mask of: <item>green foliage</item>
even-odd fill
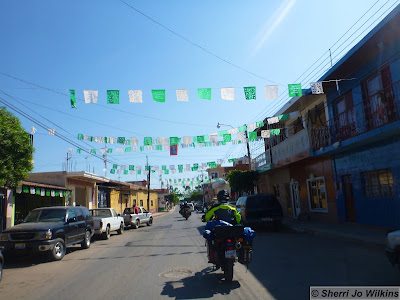
[[[193,202],[197,202],[201,201],[202,203],[203,199],[203,194],[201,192],[197,191],[193,191],[190,197],[190,201]]]
[[[28,173],[33,169],[33,164],[32,164],[34,148],[30,144],[30,139],[29,135],[22,127],[19,119],[9,112],[4,108],[0,108],[0,187],[3,186],[12,188],[18,186],[20,181],[28,177]]]
[[[177,205],[179,201],[179,199],[178,195],[174,194],[176,193],[171,193],[171,194],[167,196],[167,200],[171,203],[174,203],[174,205]]]
[[[248,194],[253,194],[254,192],[254,188],[257,182],[258,178],[258,173],[255,171],[247,171],[235,170],[231,170],[227,176],[225,177],[228,179],[230,187],[236,191],[241,192],[245,192]]]

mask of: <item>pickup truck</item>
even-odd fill
[[[114,209],[110,208],[99,208],[95,209],[89,209],[93,217],[94,225],[94,234],[99,235],[104,239],[109,239],[111,235],[111,231],[117,231],[118,234],[122,234],[124,230],[124,217],[118,216]]]
[[[396,230],[391,232],[387,234],[386,243],[386,254],[389,260],[392,265],[397,265],[400,271],[400,230]]]
[[[139,225],[146,224],[149,226],[151,226],[153,222],[153,218],[151,213],[147,212],[143,207],[138,207],[139,210],[139,214],[135,214],[134,209],[133,207],[129,208],[125,208],[123,215],[125,226],[130,226],[135,229],[136,229],[141,226]]]

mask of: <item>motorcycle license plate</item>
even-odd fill
[[[225,251],[225,258],[235,258],[236,256],[236,250],[229,250]]]
[[[273,219],[271,218],[262,218],[262,221],[265,222],[273,221]]]
[[[25,249],[25,243],[16,243],[15,245],[15,249]]]

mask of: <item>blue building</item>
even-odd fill
[[[311,136],[312,155],[330,155],[335,185],[338,219],[342,221],[391,228],[400,228],[400,6],[398,6],[319,80],[324,82],[323,87],[326,94],[326,110],[329,117],[325,125],[313,129]]]

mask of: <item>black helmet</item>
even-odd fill
[[[222,203],[224,202],[228,202],[229,198],[229,194],[226,190],[222,190],[218,192],[217,197],[218,202]]]

